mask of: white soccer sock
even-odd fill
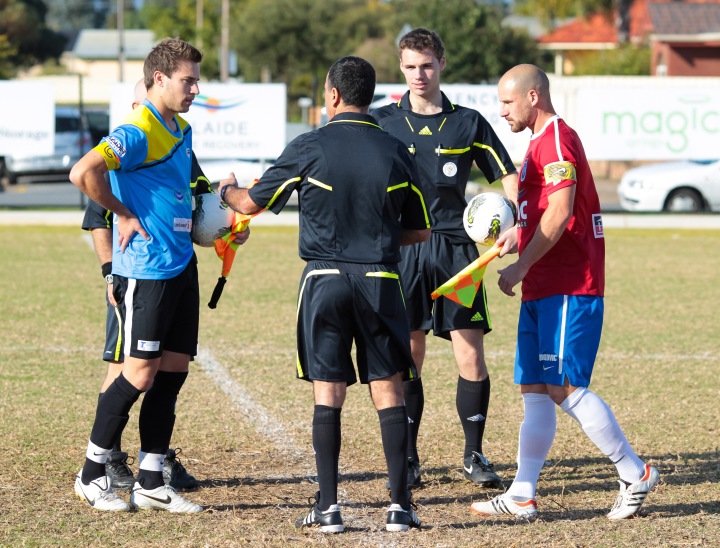
[[[518,454],[518,469],[515,479],[507,491],[508,495],[534,499],[539,476],[554,439],[556,431],[556,415],[555,404],[548,394],[522,393],[524,405],[524,419],[520,426]]]
[[[571,417],[577,421],[587,436],[615,465],[622,480],[630,483],[638,481],[644,474],[644,463],[634,452],[610,408],[599,396],[584,388],[578,388],[561,404],[561,408]]]
[[[163,472],[163,462],[166,456],[162,454],[156,454],[139,451],[139,469],[150,471],[159,472]]]
[[[107,462],[109,454],[112,452],[112,448],[107,449],[99,447],[90,441],[89,440],[88,445],[86,452],[86,457],[90,460],[97,463],[101,464],[105,464]]]

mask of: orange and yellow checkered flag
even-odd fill
[[[486,268],[489,262],[499,255],[501,247],[494,246],[442,285],[432,292],[431,296],[433,300],[443,296],[461,305],[469,308],[471,307],[483,278]]]
[[[235,212],[235,218],[231,228],[231,231],[214,241],[214,246],[217,256],[222,262],[222,273],[217,282],[208,305],[210,309],[215,309],[224,287],[226,279],[230,272],[238,249],[240,244],[236,242],[237,235],[247,230],[251,219],[264,211],[264,209],[252,215],[247,215]],[[256,178],[248,188],[250,188],[258,181]]]

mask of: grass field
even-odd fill
[[[199,250],[202,294],[201,353],[179,398],[173,447],[182,447],[181,459],[203,486],[187,497],[208,509],[197,516],[154,513],[104,514],[75,499],[71,484],[83,460],[104,367],[99,358],[104,334],[104,286],[94,254],[79,228],[0,227],[0,496],[0,546],[78,545],[136,545],[227,546],[241,545],[406,546],[720,546],[720,428],[718,418],[720,347],[716,312],[720,306],[720,231],[607,230],[607,319],[592,387],[611,405],[635,450],[662,472],[661,483],[647,501],[642,517],[614,524],[604,518],[618,489],[614,469],[565,414],[558,417],[558,434],[541,477],[538,494],[540,520],[523,526],[507,519],[480,519],[469,512],[469,504],[498,494],[469,484],[461,476],[463,438],[454,405],[457,372],[448,343],[430,338],[425,371],[426,403],[419,444],[425,483],[414,495],[425,528],[405,534],[385,533],[385,469],[377,417],[364,387],[352,386],[343,414],[340,496],[347,533],[333,537],[294,528],[295,519],[307,512],[307,499],[317,488],[307,479],[314,474],[311,435],[311,385],[294,379],[295,298],[302,263],[297,257],[297,229],[256,227],[248,244],[242,249],[216,311],[205,306],[221,268],[212,250]],[[493,390],[484,450],[508,485],[513,476],[522,403],[511,378],[518,302],[499,293],[495,272],[505,259],[488,269],[488,293],[495,330],[485,339]],[[124,436],[124,448],[137,454],[137,406]]]

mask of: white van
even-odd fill
[[[14,156],[4,156],[4,174],[8,180],[9,184],[16,184],[19,176],[56,175],[60,178],[66,178],[73,165],[89,150],[94,146],[88,124],[85,119],[81,120],[79,108],[58,106],[55,111],[55,136],[54,155],[44,156],[29,155],[20,157]]]

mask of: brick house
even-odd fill
[[[628,42],[639,45],[648,44],[652,47],[652,59],[651,74],[656,75],[680,75],[691,76],[720,74],[720,0],[695,0],[691,2],[672,2],[668,0],[635,0],[631,3]],[[538,38],[539,47],[555,53],[555,75],[572,74],[577,63],[590,52],[618,48],[617,11],[609,14],[599,13],[577,18]]]

